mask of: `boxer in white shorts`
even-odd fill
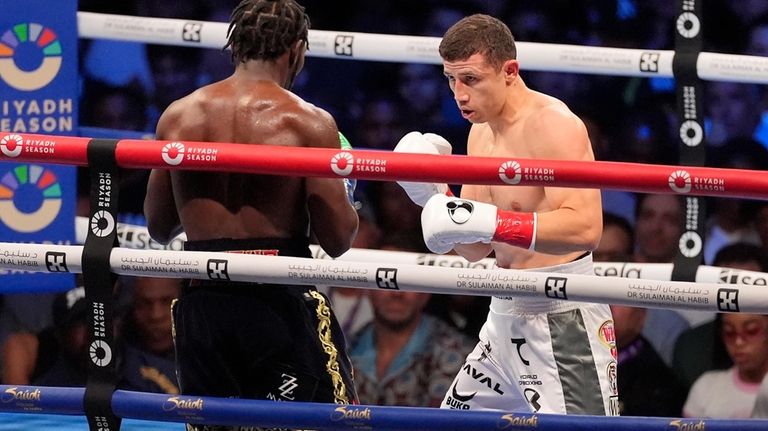
[[[608,305],[564,301],[493,297],[488,318],[480,333],[480,342],[470,354],[443,400],[442,407],[454,409],[490,409],[523,412],[597,414],[618,415],[618,408],[616,348],[613,324]],[[591,254],[570,263],[537,269],[536,272],[593,274]]]
[[[597,247],[603,226],[600,190],[518,185],[524,180],[546,184],[556,181],[557,168],[527,168],[519,159],[573,160],[594,161],[594,156],[585,125],[562,101],[528,88],[522,80],[513,36],[505,23],[487,15],[471,15],[454,24],[442,38],[439,49],[445,75],[463,117],[472,123],[467,144],[467,155],[501,158],[498,177],[509,186],[463,185],[460,199],[453,196],[446,184],[399,182],[414,202],[424,207],[421,218],[425,243],[435,253],[454,251],[473,262],[494,253],[499,268],[593,274],[589,252]],[[608,306],[542,299],[493,299],[487,323],[480,334],[481,340],[446,395],[443,407],[612,415],[617,413],[615,346],[611,316]],[[451,154],[451,145],[439,135],[411,131],[400,140],[394,151],[404,153]]]

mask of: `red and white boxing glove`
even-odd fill
[[[394,149],[394,152],[403,153],[429,154],[440,155],[449,155],[452,151],[452,147],[450,143],[442,137],[436,134],[430,133],[423,134],[417,131],[413,131],[405,135],[398,143]],[[451,193],[448,184],[409,182],[404,182],[398,181],[398,183],[406,192],[413,202],[423,207],[426,203],[433,195]]]
[[[529,250],[534,250],[536,239],[536,232],[537,214],[533,212],[520,212],[501,210],[491,204],[437,194],[430,198],[424,207],[421,217],[424,241],[432,252],[442,254],[449,252],[457,244],[501,242]]]

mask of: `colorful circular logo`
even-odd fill
[[[38,165],[20,165],[5,174],[0,180],[0,220],[11,229],[20,232],[27,233],[39,231],[51,224],[57,216],[62,206],[62,192],[57,177],[53,172]]]
[[[5,31],[0,38],[0,78],[13,88],[23,91],[33,91],[45,87],[57,76],[62,64],[62,49],[56,35],[52,30],[37,23],[20,23]]]

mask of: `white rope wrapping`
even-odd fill
[[[460,256],[378,250],[360,249],[352,248],[337,259],[343,261],[373,262],[457,268],[496,269],[495,259],[486,258],[476,262],[470,262]],[[664,263],[595,262],[595,275],[609,277],[618,277],[665,281],[670,281],[672,277],[673,264]],[[744,284],[760,286],[768,286],[768,273],[750,271],[711,266],[700,265],[694,281],[704,283],[731,284]],[[183,250],[183,242],[187,239],[183,233],[165,245],[158,243],[151,238],[146,227],[122,223],[117,226],[118,236],[121,247],[134,249],[169,250]],[[76,242],[82,244],[85,240],[88,226],[87,217],[76,217]],[[310,245],[313,257],[320,259],[331,259],[318,245]]]
[[[672,65],[674,50],[651,50],[521,42],[516,42],[519,58],[524,69],[554,72],[583,73],[619,76],[658,77],[673,77]],[[227,23],[144,17],[78,12],[78,30],[81,38],[111,39],[147,43],[222,49],[226,42]],[[342,59],[441,64],[437,48],[441,38],[433,37],[410,36],[316,30],[309,30],[309,56]],[[705,80],[768,84],[768,57],[738,55],[702,52],[697,61],[698,77]]]
[[[736,311],[768,314],[768,296],[764,287],[748,285],[728,286],[711,283],[676,282],[602,277],[572,274],[527,272],[518,270],[498,269],[435,267],[402,264],[343,261],[289,257],[259,256],[229,253],[113,248],[110,257],[110,267],[114,273],[124,275],[303,285],[328,285],[372,289],[386,289],[435,293],[559,299],[660,308],[683,309],[720,312]],[[0,268],[38,272],[82,272],[82,246],[0,243]]]

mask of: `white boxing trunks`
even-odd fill
[[[469,355],[443,400],[441,408],[568,414],[618,415],[617,369],[615,336],[612,316],[608,305],[556,300],[493,297],[491,303],[488,318],[480,332],[478,345]],[[532,272],[594,274],[591,253],[572,262],[555,266],[526,270]],[[553,295],[566,296],[564,279],[555,279],[550,282],[556,291]]]

